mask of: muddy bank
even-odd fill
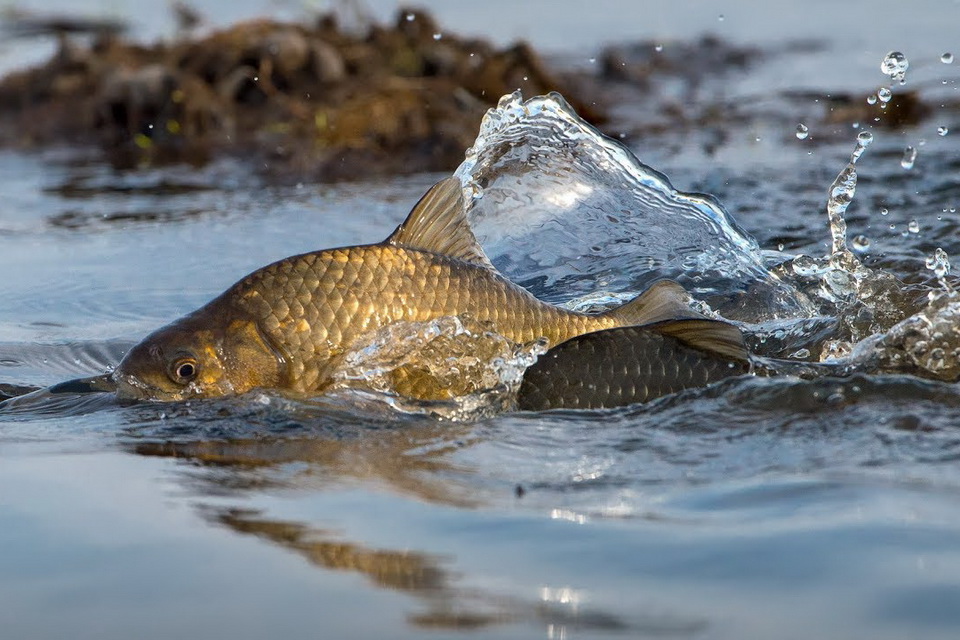
[[[124,39],[119,29],[107,29],[85,40],[62,30],[63,20],[53,21],[50,31],[59,34],[59,52],[44,65],[7,76],[0,85],[0,143],[23,147],[68,143],[100,145],[117,166],[164,162],[202,162],[224,153],[253,159],[270,173],[322,180],[450,169],[462,160],[464,149],[471,144],[483,113],[502,95],[520,87],[529,95],[557,90],[572,98],[579,111],[595,122],[602,122],[602,111],[575,99],[579,93],[569,81],[547,69],[537,54],[524,43],[499,50],[483,40],[461,38],[443,31],[425,11],[403,10],[392,25],[371,25],[363,35],[340,28],[332,14],[306,25],[260,20],[242,23],[201,38],[142,45]],[[34,22],[31,33],[42,31]]]
[[[66,143],[99,146],[114,165],[123,168],[178,162],[198,164],[227,155],[246,159],[270,180],[323,181],[453,169],[473,142],[482,114],[503,95],[519,88],[528,96],[559,90],[582,116],[611,135],[627,138],[663,136],[675,144],[690,132],[707,154],[723,143],[731,130],[772,115],[754,102],[725,97],[723,82],[730,74],[744,74],[774,52],[738,47],[708,36],[664,50],[653,43],[610,46],[587,65],[549,65],[529,45],[521,43],[505,48],[449,33],[425,11],[401,10],[391,25],[370,25],[361,33],[340,27],[334,14],[297,24],[260,20],[241,23],[209,35],[147,45],[129,41],[118,24],[31,18],[7,24],[7,33],[22,36],[54,35],[59,38],[59,51],[44,65],[9,75],[0,82],[0,145],[27,148]],[[874,108],[884,125],[915,124],[930,112],[916,94],[902,93],[885,109]],[[822,122],[870,117],[859,96],[834,96],[823,102]],[[786,108],[773,116],[786,122],[795,116]],[[797,101],[785,93],[783,104]]]

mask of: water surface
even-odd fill
[[[957,637],[960,561],[958,391],[953,383],[900,372],[811,380],[747,377],[635,407],[607,411],[505,414],[462,423],[400,413],[381,403],[337,398],[302,404],[265,394],[177,405],[120,405],[108,399],[48,400],[6,411],[0,418],[0,623],[9,637],[329,636],[365,638],[475,635],[532,638]],[[436,174],[371,184],[268,186],[235,164],[118,173],[71,150],[0,155],[0,348],[0,389],[5,395],[108,369],[144,334],[205,302],[249,271],[281,257],[323,247],[379,241],[395,227]],[[850,156],[857,130],[848,121],[812,129],[810,139],[797,140],[794,127],[813,104],[777,96],[766,103],[773,115],[729,128],[727,141],[707,153],[701,132],[666,133],[663,147],[632,138],[633,150],[680,188],[717,195],[769,268],[777,251],[821,257],[827,253],[826,190]],[[872,243],[858,258],[924,293],[940,286],[924,262],[937,246],[957,256],[960,137],[935,134],[939,120],[960,132],[956,116],[945,110],[938,119],[898,130],[875,129],[876,140],[857,165],[861,182],[847,216],[850,235],[865,234]],[[909,43],[881,41],[856,89],[875,90],[884,79],[876,69],[885,50],[905,48],[915,68],[954,84],[955,69],[939,63],[939,40],[955,22],[925,15],[882,23]],[[816,78],[823,57],[775,57],[740,80],[727,79],[729,95],[753,95],[773,78]],[[821,34],[836,46],[868,37],[866,28]],[[718,26],[743,23],[747,6],[733,5]],[[920,150],[913,170],[899,164],[908,141]],[[836,68],[855,68],[859,59],[833,57]]]

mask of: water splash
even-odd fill
[[[926,268],[932,271],[937,279],[941,288],[949,292],[953,290],[946,278],[950,271],[951,267],[948,254],[942,248],[938,247],[935,251],[934,254],[927,258],[926,263]]]
[[[420,412],[424,410],[449,417],[472,414],[471,406],[495,413],[510,407],[525,370],[547,349],[543,340],[518,345],[467,316],[446,316],[429,321],[394,323],[362,337],[343,358],[333,377],[333,389],[360,389],[388,396],[395,407]]]
[[[852,201],[856,191],[857,179],[856,164],[866,149],[873,141],[873,134],[865,131],[858,134],[855,148],[846,167],[840,172],[830,187],[827,208],[828,218],[832,240],[832,245],[830,259],[831,266],[849,270],[860,264],[847,247],[846,238],[846,223],[844,214]]]
[[[808,312],[796,292],[773,276],[764,264],[764,253],[712,196],[678,192],[664,175],[641,163],[623,144],[606,137],[579,117],[558,93],[526,99],[518,92],[503,97],[484,117],[477,140],[456,172],[464,185],[469,219],[487,254],[500,271],[544,300],[561,304],[601,290],[613,296],[635,294],[662,277],[674,278],[700,298],[730,301],[738,308],[801,315]]]
[[[903,169],[909,170],[913,169],[917,155],[917,149],[911,146],[907,146],[904,151],[900,161],[900,164]]]
[[[890,77],[892,82],[901,84],[905,84],[905,78],[906,72],[909,67],[909,63],[905,55],[898,51],[890,51],[884,58],[880,66],[881,71]]]

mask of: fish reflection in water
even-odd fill
[[[276,545],[296,554],[320,570],[361,574],[377,587],[409,594],[425,604],[425,610],[410,614],[410,623],[422,628],[449,629],[475,629],[507,624],[560,625],[583,631],[604,632],[642,631],[646,628],[667,629],[676,633],[691,633],[704,625],[700,620],[678,619],[657,615],[624,617],[593,607],[494,592],[468,585],[470,577],[449,567],[456,560],[445,554],[417,550],[380,548],[344,539],[344,535],[306,522],[273,517],[263,510],[222,505],[224,497],[247,498],[279,490],[317,490],[356,477],[429,503],[471,509],[484,507],[484,500],[468,482],[458,482],[456,475],[473,475],[473,469],[448,461],[450,453],[479,442],[472,426],[444,424],[423,420],[397,428],[376,429],[376,438],[363,437],[365,432],[292,437],[128,442],[127,449],[139,455],[177,458],[182,462],[180,478],[190,492],[201,496],[198,512],[208,523]],[[217,497],[217,504],[203,504],[203,496]],[[163,437],[163,430],[148,435]]]

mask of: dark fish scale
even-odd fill
[[[622,327],[578,336],[551,349],[526,371],[518,396],[519,407],[528,410],[540,410],[556,408],[604,408],[643,402],[688,388],[701,387],[728,377],[745,374],[749,371],[749,363],[729,359],[691,347],[677,339],[643,327]]]

